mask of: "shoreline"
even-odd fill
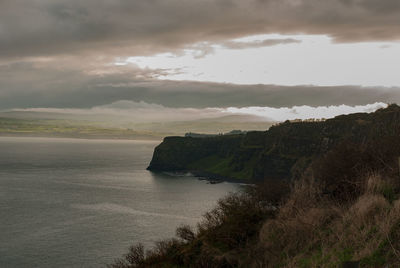
[[[210,182],[210,184],[216,184],[224,182],[242,184],[249,185],[253,185],[254,183],[247,180],[231,178],[208,172],[192,170],[167,171],[165,170],[155,170],[148,167],[147,170],[154,173],[162,173],[174,175],[185,175],[195,177],[199,180],[202,180]]]
[[[39,138],[58,139],[62,139],[85,140],[97,140],[120,141],[141,141],[158,142],[162,142],[162,137],[159,138],[157,137],[140,136],[136,137],[126,137],[120,136],[122,137],[97,136],[90,136],[92,135],[84,136],[76,136],[60,135],[56,135],[34,134],[32,136],[30,132],[29,135],[25,134],[16,134],[0,133],[0,138]]]
[[[50,141],[51,140],[56,141],[56,140],[60,141],[64,140],[64,141],[68,140],[75,141],[82,141],[98,142],[102,141],[113,142],[142,142],[155,143],[155,144],[162,141],[163,140],[152,139],[130,138],[132,139],[126,138],[116,138],[98,137],[94,138],[80,137],[75,137],[53,136],[23,136],[1,135],[0,133],[0,139],[20,139],[22,140],[27,139],[46,140],[46,139]]]

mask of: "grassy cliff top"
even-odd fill
[[[373,113],[359,113],[339,116],[329,120],[321,121],[286,122],[275,125],[265,131],[253,131],[245,133],[247,134],[196,138],[192,137],[166,137],[160,145],[156,147],[149,169],[155,171],[191,171],[195,173],[202,174],[215,178],[259,181],[267,179],[286,179],[298,176],[306,169],[313,159],[328,151],[338,144],[345,141],[360,142],[385,136],[398,135],[400,128],[400,107],[394,104]]]

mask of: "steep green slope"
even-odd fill
[[[340,116],[321,122],[286,122],[272,127],[266,131],[255,131],[242,135],[222,136],[201,138],[185,137],[166,137],[162,143],[156,147],[153,157],[148,169],[154,171],[171,171],[184,172],[189,171],[199,175],[207,176],[213,178],[248,180],[254,181],[268,179],[286,179],[300,175],[314,158],[328,151],[336,145],[343,141],[348,140],[359,143],[367,139],[378,139],[383,136],[399,133],[400,125],[400,107],[396,105],[391,105],[387,108],[381,109],[373,113],[360,113]]]

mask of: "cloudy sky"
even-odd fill
[[[304,107],[296,110],[300,115],[316,116],[326,110],[345,113],[349,111],[370,111],[372,107],[380,107],[385,103],[400,102],[400,78],[398,74],[400,54],[400,1],[396,0],[150,0],[79,0],[0,0],[0,110],[15,109],[51,109],[57,111],[95,110],[99,107],[114,107],[113,103],[129,103],[134,111],[138,103],[157,109],[198,109],[214,108],[236,113],[271,114],[275,111],[293,111],[293,107]]]

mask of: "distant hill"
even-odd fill
[[[226,133],[235,130],[251,131],[252,130],[266,130],[276,122],[260,117],[251,115],[231,115],[215,118],[207,118],[189,121],[158,122],[137,124],[133,127],[144,130],[174,133],[176,135],[183,135],[186,133],[191,132],[207,134],[213,134]]]
[[[189,132],[208,134],[214,134],[225,133],[235,130],[241,130],[245,131],[254,130],[263,130],[267,129],[274,123],[265,118],[249,115],[230,115],[219,117],[180,121],[164,121],[160,118],[159,120],[150,121],[136,120],[139,115],[127,116],[121,116],[109,114],[86,114],[64,113],[54,113],[39,111],[10,111],[8,112],[0,112],[0,135],[6,135],[10,134],[21,135],[39,135],[46,136],[50,135],[73,136],[78,137],[81,135],[85,137],[89,136],[96,137],[104,136],[105,131],[116,134],[115,136],[127,138],[145,137],[160,139],[168,135],[183,135]],[[86,129],[89,131],[73,131],[73,129]],[[108,134],[104,137],[113,137]]]
[[[147,131],[134,130],[125,128],[107,127],[103,127],[91,122],[83,121],[79,121],[48,119],[28,119],[6,118],[0,117],[0,136],[13,136],[36,137],[53,137],[99,139],[133,139],[160,140],[162,133],[155,133]]]

